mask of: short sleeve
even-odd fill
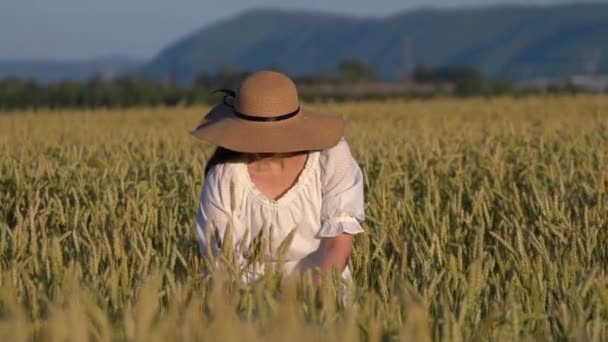
[[[233,214],[233,209],[231,203],[230,184],[225,184],[225,181],[230,182],[229,177],[226,177],[223,165],[219,164],[210,169],[206,177],[201,194],[197,212],[196,225],[196,232],[200,245],[202,254],[207,256],[210,251],[213,255],[218,255],[221,246],[220,242],[224,235],[228,226],[232,227],[234,232],[239,223]]]
[[[338,236],[343,233],[356,234],[363,232],[361,225],[365,218],[364,209],[364,188],[363,175],[361,169],[351,154],[347,141],[343,139],[336,146],[322,152],[321,156],[322,186],[321,227],[317,235],[318,238]]]

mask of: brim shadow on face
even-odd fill
[[[270,122],[259,122],[242,119],[235,116],[233,107],[221,104],[214,107],[205,117],[199,126],[190,133],[196,137],[211,144],[235,151],[249,153],[284,153],[326,149],[335,146],[344,134],[345,121],[338,117],[303,109],[295,116],[286,120]]]

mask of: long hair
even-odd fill
[[[244,157],[244,153],[234,151],[221,147],[217,147],[209,159],[205,167],[205,175],[207,175],[210,170],[215,166],[219,164],[232,162],[236,162]]]

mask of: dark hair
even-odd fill
[[[234,151],[221,147],[217,147],[209,159],[207,163],[204,171],[206,176],[211,169],[215,166],[219,164],[230,162],[236,162],[244,157],[244,153]]]

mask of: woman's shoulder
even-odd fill
[[[211,167],[206,175],[207,180],[208,179],[213,179],[222,178],[232,173],[231,168],[230,168],[228,163],[217,163]]]
[[[325,168],[334,164],[350,163],[352,157],[349,144],[343,136],[338,143],[334,146],[321,152],[320,160],[322,168]]]
[[[345,138],[342,138],[336,145],[321,152],[320,160],[321,178],[325,187],[330,187],[337,182],[350,176],[357,176],[361,171],[359,165],[353,157],[348,143]]]
[[[205,184],[212,185],[217,188],[229,188],[230,184],[235,182],[235,170],[234,163],[219,163],[214,165],[213,165],[205,176]]]

